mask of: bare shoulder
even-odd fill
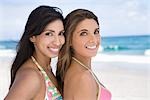
[[[84,88],[85,87],[89,87],[87,88],[88,90],[91,86],[92,89],[94,85],[92,84],[95,84],[95,81],[94,81],[92,76],[90,72],[88,71],[89,70],[85,71],[82,73],[77,77],[79,81],[78,82],[77,86],[79,86],[80,88],[80,86]]]
[[[76,86],[84,84],[88,82],[88,84],[93,84],[93,79],[90,72],[87,70],[88,71],[81,72],[77,72],[72,74],[71,72],[71,74],[67,74],[65,78],[65,82],[67,85]]]
[[[80,75],[79,77],[78,75],[78,83],[76,84],[75,97],[76,99],[80,100],[84,99],[89,100],[94,100],[95,97],[95,100],[96,100],[96,91],[97,93],[96,89],[96,85],[95,81],[92,76],[90,72],[89,71],[85,71],[81,74]]]
[[[71,73],[67,74],[67,76],[64,83],[64,98],[67,100],[73,100],[71,99],[76,100],[96,100],[97,95],[96,97],[97,90],[96,92],[97,89],[95,81],[93,78],[93,77],[89,71],[87,70],[85,71],[80,71],[73,73],[69,74]]]
[[[42,80],[41,75],[38,71],[33,68],[29,67],[23,67],[19,69],[16,75],[15,81],[14,82],[6,98],[11,98],[11,100],[13,100],[13,97],[15,100],[19,100],[20,97],[26,99],[31,99],[37,94],[41,87]],[[10,99],[5,99],[8,100]]]
[[[22,82],[22,80],[24,84],[29,84],[30,82],[30,86],[33,85],[37,86],[41,83],[42,79],[41,75],[38,70],[33,69],[35,68],[26,67],[28,68],[23,68],[19,70],[18,71],[16,75],[16,79],[15,82]]]

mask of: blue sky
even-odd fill
[[[100,23],[101,35],[104,36],[133,35],[143,35],[147,34],[150,35],[150,0],[1,0],[0,3],[0,40],[8,40],[6,39],[18,40],[21,36],[23,32],[27,19],[31,11],[40,5],[45,5],[56,6],[62,9],[65,17],[70,11],[71,11],[77,8],[83,8],[88,9],[92,11],[98,16]]]

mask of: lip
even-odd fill
[[[88,49],[93,50],[97,49],[97,46],[95,45],[91,46],[84,46]]]
[[[48,48],[51,52],[56,53],[60,52],[59,51],[59,48],[54,48],[50,47]]]

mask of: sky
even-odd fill
[[[116,36],[137,35],[150,35],[150,0],[0,0],[0,40],[19,40],[24,30],[24,27],[26,23],[28,17],[31,11],[40,5],[43,5],[56,6],[62,9],[64,17],[71,11],[78,8],[82,8],[90,10],[95,13],[98,17],[100,24],[100,31],[102,36]]]

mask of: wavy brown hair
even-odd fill
[[[63,95],[63,91],[64,79],[65,75],[70,66],[72,57],[74,53],[73,52],[73,48],[72,50],[71,45],[73,33],[75,30],[78,24],[82,21],[86,19],[94,19],[97,23],[99,25],[98,19],[96,15],[92,12],[88,10],[84,9],[77,9],[73,11],[66,16],[64,23],[65,33],[64,32],[65,39],[65,43],[60,51],[59,55],[58,56],[57,68],[56,72],[56,76],[58,83],[60,87],[58,88],[62,91],[60,91]]]

